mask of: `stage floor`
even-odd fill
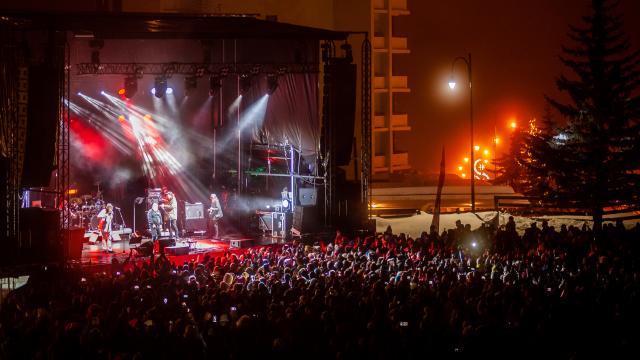
[[[199,237],[194,237],[181,239],[178,243],[189,244],[189,253],[185,255],[166,255],[169,260],[176,263],[180,263],[193,260],[198,261],[202,259],[207,255],[211,257],[223,255],[227,251],[234,253],[240,253],[250,248],[279,245],[284,244],[285,240],[281,238],[264,237],[256,238],[245,237],[238,234],[234,235],[226,236],[221,239],[214,239]],[[116,260],[120,263],[124,262],[130,256],[131,250],[137,248],[139,244],[129,244],[129,241],[116,241],[112,243],[112,253],[107,253],[103,251],[100,243],[84,242],[83,248],[79,264],[83,267],[110,265]],[[247,241],[252,245],[246,248],[231,247],[231,243],[239,240]],[[130,261],[144,261],[149,259],[149,256],[132,256]],[[151,241],[149,238],[142,238],[142,244]],[[159,255],[156,251],[155,256]]]

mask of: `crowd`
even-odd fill
[[[433,228],[414,239],[388,229],[385,233],[363,238],[343,236],[339,231],[330,243],[298,244],[250,249],[244,253],[205,258],[201,263],[172,264],[164,255],[144,262],[114,263],[109,272],[88,273],[79,269],[48,269],[32,275],[27,285],[10,294],[0,308],[0,357],[8,359],[203,359],[282,358],[357,359],[480,358],[617,358],[637,352],[640,337],[638,245],[640,226],[627,230],[620,224],[605,226],[603,240],[596,242],[589,228],[563,227],[558,230],[543,223],[541,227],[534,224],[520,237],[512,220],[498,230],[486,225],[474,231],[459,223],[457,228],[440,234]]]

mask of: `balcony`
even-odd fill
[[[386,78],[385,76],[375,76],[374,79],[373,83],[373,87],[375,92],[385,92],[387,91],[386,80],[385,82]]]
[[[411,91],[408,87],[408,76],[391,76],[391,87],[393,92],[405,92],[407,93]],[[386,82],[387,76],[374,76],[373,87],[375,93],[388,92],[388,88]]]
[[[384,155],[375,155],[373,158],[373,165],[374,171],[387,171],[386,160],[386,156]]]
[[[386,38],[383,36],[374,36],[373,46],[374,50],[386,50]]]
[[[385,117],[384,115],[376,114],[373,118],[373,125],[374,131],[377,130],[387,130],[385,122]]]
[[[391,45],[393,53],[409,53],[410,51],[408,48],[407,37],[392,37],[391,41]]]
[[[411,130],[411,128],[408,124],[408,115],[406,114],[393,114],[392,117],[391,122],[391,126],[394,131],[407,131]]]
[[[411,52],[408,48],[407,39],[406,37],[392,37],[391,40],[392,53],[397,54],[407,54]],[[388,52],[387,45],[387,39],[383,36],[374,36],[373,46],[374,52],[383,53]]]
[[[391,165],[392,171],[405,170],[411,169],[410,168],[408,154],[407,152],[399,152],[401,153],[396,153],[392,154],[391,161]]]
[[[410,14],[410,13],[407,7],[407,0],[373,0],[373,7],[375,13],[387,13],[388,10],[387,3],[391,1],[391,7],[392,15],[396,16],[401,15],[406,15]]]
[[[391,86],[393,91],[396,92],[410,92],[410,90],[408,87],[408,77],[406,76],[392,76]]]

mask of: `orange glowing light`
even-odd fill
[[[78,189],[72,188],[73,189],[68,189],[67,193],[70,195],[74,195],[78,193]]]
[[[146,114],[145,116],[144,114],[144,119],[148,121],[151,121],[152,119],[150,114]]]
[[[466,157],[463,159],[465,163],[468,163],[469,162],[469,158]]]
[[[513,130],[514,129],[517,127],[517,123],[514,121],[513,120],[510,124],[510,126]]]
[[[461,176],[462,178],[466,178],[466,173],[462,173]]]
[[[489,154],[489,150],[487,149],[485,149],[483,153],[485,154],[483,155],[488,155]]]
[[[500,141],[500,139],[496,137],[494,140],[494,143],[498,144]]]
[[[458,170],[461,171],[463,170],[463,167],[462,166],[458,166]]]
[[[124,88],[120,88],[118,91],[118,94],[122,96],[125,95],[126,91]]]
[[[120,115],[119,117],[118,115],[118,120],[121,122],[125,122],[126,120],[125,116],[124,115]]]
[[[474,149],[475,151],[479,151],[480,150],[480,146],[476,145],[475,144]]]
[[[488,162],[488,160],[486,159],[484,160],[483,160],[486,165]]]

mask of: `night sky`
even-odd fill
[[[413,131],[398,138],[404,143],[399,150],[409,150],[412,168],[428,173],[438,172],[442,145],[446,145],[448,173],[458,173],[456,167],[469,152],[469,108],[467,87],[458,86],[454,92],[450,91],[447,84],[453,58],[472,52],[473,72],[475,132],[476,144],[493,150],[492,140],[495,125],[500,142],[496,152],[507,151],[510,121],[514,117],[522,126],[532,117],[540,118],[546,106],[543,94],[561,98],[555,87],[555,78],[563,72],[569,74],[558,60],[562,45],[572,45],[567,36],[569,24],[581,25],[581,17],[590,11],[590,0],[537,0],[533,1],[499,0],[479,1],[473,0],[426,1],[420,0],[409,0],[410,15],[396,22],[395,32],[409,37],[410,55],[397,55],[394,59],[396,75],[408,75],[412,94],[398,100],[397,111],[408,111]],[[625,28],[634,50],[640,49],[640,1],[622,0],[617,12],[622,15]],[[466,69],[460,61],[454,70],[457,80],[466,84]]]

